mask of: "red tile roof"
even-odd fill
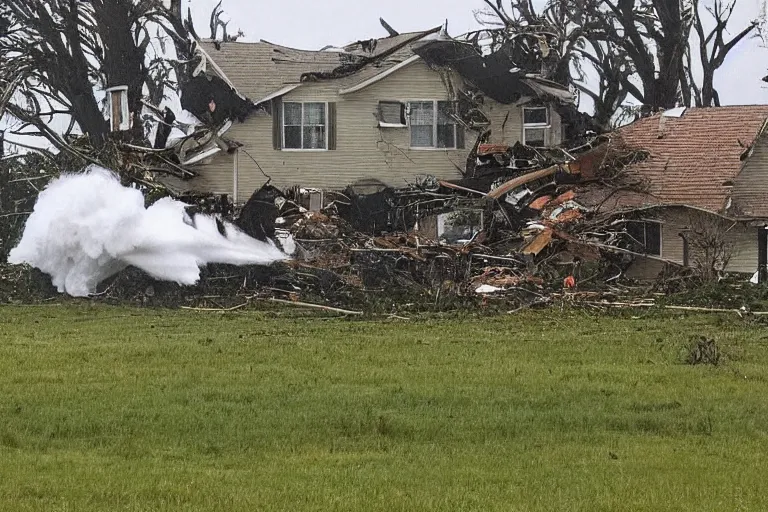
[[[628,172],[641,178],[648,186],[649,197],[646,204],[683,204],[720,212],[724,210],[731,188],[723,185],[735,178],[742,166],[741,156],[754,142],[768,118],[768,105],[752,105],[703,108],[688,108],[680,118],[657,115],[639,120],[619,130],[619,135],[628,147],[646,150],[651,154],[648,159],[629,168]]]

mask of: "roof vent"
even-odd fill
[[[665,110],[662,114],[663,117],[668,117],[679,118],[683,116],[687,109],[687,107],[677,107],[671,109]]]

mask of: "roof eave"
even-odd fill
[[[348,95],[357,92],[377,83],[394,73],[412,64],[421,59],[417,54],[384,71],[354,86],[344,89],[339,89],[339,95]]]

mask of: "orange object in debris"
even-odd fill
[[[547,247],[549,246],[553,239],[554,233],[552,229],[546,229],[540,233],[522,250],[522,254],[536,256]]]
[[[564,280],[564,288],[575,288],[576,284],[576,280],[575,279],[572,275],[567,277]]]
[[[477,152],[478,156],[486,156],[494,154],[498,154],[507,152],[510,148],[510,146],[505,144],[479,144]]]
[[[552,196],[548,195],[540,197],[533,201],[529,204],[529,208],[535,210],[541,210],[552,200]]]
[[[556,198],[552,203],[553,206],[558,206],[563,204],[576,198],[576,194],[573,190],[569,190]]]
[[[567,210],[559,214],[555,219],[557,223],[566,223],[581,219],[584,216],[577,210],[573,209],[571,210]]]

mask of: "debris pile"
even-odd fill
[[[106,300],[154,305],[231,309],[258,299],[356,311],[440,310],[460,307],[517,309],[557,301],[577,302],[597,309],[617,304],[655,307],[664,291],[623,278],[629,265],[642,254],[626,230],[627,212],[601,211],[604,198],[619,190],[642,192],[642,183],[633,182],[624,175],[623,168],[645,157],[641,152],[627,150],[618,142],[602,135],[572,150],[531,148],[523,146],[478,145],[476,162],[461,180],[443,181],[428,177],[398,190],[374,181],[354,184],[341,191],[323,192],[298,188],[282,191],[268,184],[258,190],[237,214],[236,225],[257,240],[274,240],[292,259],[267,268],[211,265],[203,270],[198,285],[186,287],[156,281],[131,268],[102,283],[96,295]],[[2,300],[27,300],[54,295],[31,269],[2,268]],[[226,218],[233,210],[224,197],[189,199],[191,212],[212,211]],[[666,275],[678,274],[682,288],[687,270],[666,261]]]
[[[366,294],[391,299],[395,296],[437,304],[448,298],[487,303],[488,298],[525,303],[546,302],[546,298],[563,291],[599,289],[616,296],[618,281],[636,253],[626,247],[626,231],[622,222],[579,199],[596,187],[636,187],[622,181],[621,167],[643,157],[636,152],[629,152],[606,137],[598,137],[574,150],[533,148],[524,146],[479,145],[475,164],[460,181],[440,181],[429,177],[399,190],[377,183],[357,184],[325,195],[325,203],[311,199],[313,192],[298,188],[281,192],[268,184],[256,192],[240,214],[237,225],[256,238],[274,237],[293,258],[279,277],[273,277],[267,288],[275,296],[283,298],[311,297],[344,306]]]

